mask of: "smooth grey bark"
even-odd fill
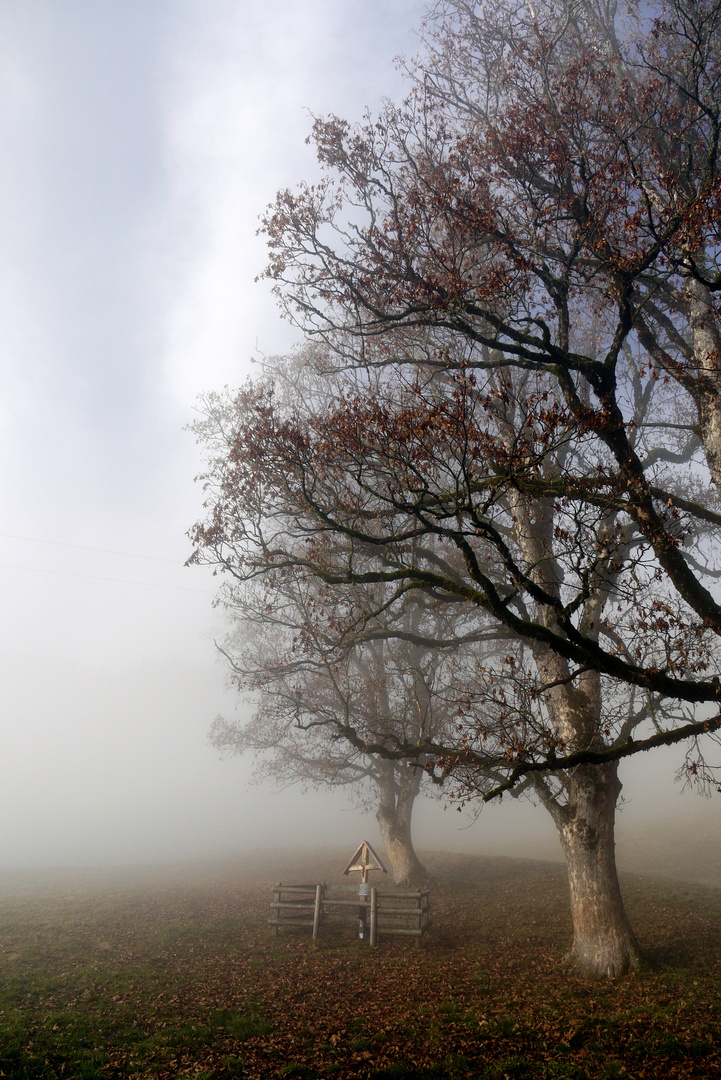
[[[713,480],[721,492],[721,332],[716,314],[713,297],[708,288],[695,279],[691,279],[687,285],[685,298],[692,332],[693,351],[697,368],[695,380],[684,380],[684,384],[694,398],[698,409],[698,423],[699,435],[703,444],[709,469]]]
[[[574,937],[568,960],[591,978],[615,978],[637,969],[643,964],[643,956],[627,917],[618,879],[615,858],[615,810],[621,786],[617,773],[618,766],[615,762],[605,766],[578,766],[566,783],[567,803],[561,806],[538,787],[539,794],[554,819],[567,863]]]
[[[399,777],[392,762],[383,762],[379,771],[378,784],[380,799],[376,815],[394,883],[402,887],[410,887],[425,884],[429,875],[414,850],[411,829],[413,805],[420,787],[421,771],[410,765],[403,766]]]
[[[593,978],[613,978],[638,968],[642,961],[641,952],[630,925],[622,899],[615,861],[615,810],[621,789],[617,762],[600,766],[579,766],[563,776],[562,791],[553,793],[541,778],[535,783],[536,791],[555,822],[567,863],[574,937],[568,958],[585,974]],[[588,746],[596,742],[602,726],[603,702],[599,672],[588,671],[571,680],[568,662],[550,649],[536,645],[533,649],[539,675],[548,688],[544,695],[555,732],[567,746]],[[553,556],[554,507],[547,499],[533,503],[517,498],[514,507],[516,533],[533,575],[549,594],[560,598],[559,571]],[[603,579],[595,582],[582,611],[581,628],[588,635],[596,633],[606,603],[607,587]],[[550,607],[539,610],[539,621],[555,628],[555,613]],[[598,529],[598,542],[601,546],[613,518]]]

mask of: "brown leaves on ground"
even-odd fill
[[[428,856],[427,861],[436,878],[432,893],[433,926],[420,950],[399,939],[383,939],[375,951],[354,939],[352,927],[329,926],[318,943],[290,930],[273,939],[266,928],[273,878],[331,878],[344,861],[323,855],[299,868],[281,857],[273,870],[247,864],[206,873],[177,870],[174,882],[146,879],[121,887],[118,880],[77,884],[47,892],[15,884],[2,890],[3,970],[1,1075],[17,1077],[250,1078],[368,1077],[374,1080],[422,1077],[551,1078],[688,1078],[721,1075],[719,892],[690,885],[626,878],[627,905],[651,960],[648,972],[604,985],[585,982],[563,967],[562,956],[570,941],[565,878],[562,866],[462,856]]]

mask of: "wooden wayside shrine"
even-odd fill
[[[273,888],[273,898],[269,922],[274,937],[282,927],[296,927],[311,931],[313,939],[318,938],[322,926],[327,923],[352,923],[357,926],[359,939],[364,940],[367,935],[371,948],[377,944],[379,935],[412,937],[419,946],[424,933],[430,925],[430,889],[382,889],[369,885],[367,879],[368,872],[374,870],[387,871],[369,843],[363,842],[343,873],[361,872],[361,880],[355,897],[349,887],[329,886],[324,883],[288,884],[277,882]]]

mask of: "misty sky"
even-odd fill
[[[0,158],[0,380],[0,579],[2,586],[0,867],[176,858],[288,843],[297,836],[353,848],[364,836],[376,840],[375,821],[342,809],[339,798],[247,788],[248,766],[240,761],[219,762],[206,738],[215,713],[235,708],[212,646],[223,619],[212,607],[213,579],[206,570],[182,567],[191,550],[185,533],[201,511],[198,449],[185,429],[198,393],[243,381],[254,354],[288,350],[295,336],[279,318],[267,284],[253,282],[265,263],[256,220],[277,189],[314,176],[316,165],[306,141],[311,113],[335,112],[354,120],[402,91],[393,56],[413,53],[424,4],[414,0],[195,0],[7,0],[0,6],[2,154]],[[494,810],[470,830],[457,815],[432,805],[420,814],[417,844],[501,851],[510,838],[523,849],[556,842],[542,812],[514,805]],[[659,766],[641,763],[626,785],[632,823],[660,813],[651,795],[661,790],[663,807],[708,817],[708,807],[679,794],[668,754]]]

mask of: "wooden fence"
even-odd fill
[[[367,931],[370,946],[376,946],[379,935],[414,937],[417,947],[430,924],[430,890],[381,889],[371,886],[366,897],[360,896],[348,887],[330,887],[322,883],[284,885],[279,881],[274,887],[269,923],[275,937],[281,927],[299,927],[311,931],[313,939],[318,938],[322,924],[329,922],[353,922],[360,928],[359,936],[364,937]]]

